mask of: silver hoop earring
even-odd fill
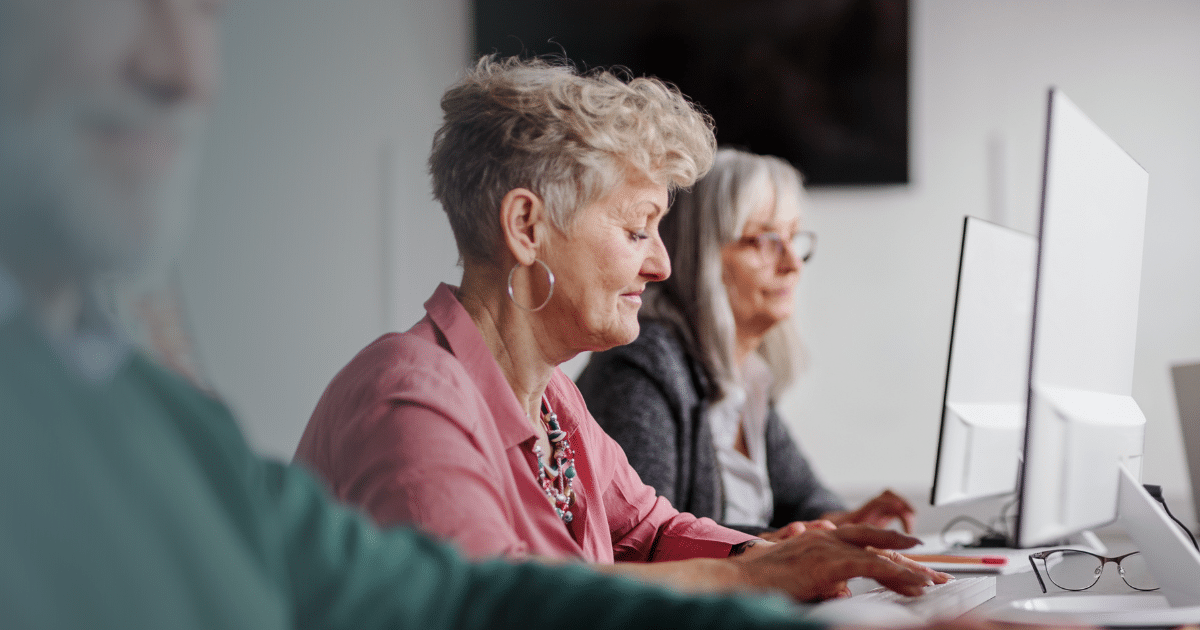
[[[548,278],[549,288],[548,294],[543,302],[535,308],[529,308],[522,305],[517,302],[514,295],[513,283],[513,279],[515,272],[521,266],[519,262],[511,269],[508,278],[507,290],[511,301],[519,308],[528,312],[536,312],[542,310],[549,302],[553,295],[555,284],[555,276],[546,263],[535,258],[535,262],[540,264],[545,270]]]

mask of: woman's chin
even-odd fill
[[[619,327],[607,330],[600,334],[594,335],[592,345],[589,349],[593,351],[603,351],[615,347],[629,344],[636,340],[640,332],[640,326],[636,319]]]
[[[774,321],[774,323],[781,322],[791,317],[795,309],[793,302],[790,299],[786,300],[778,300],[771,304],[766,304],[763,310],[763,316]]]
[[[787,309],[780,309],[763,312],[759,312],[757,316],[753,318],[751,326],[753,330],[761,331],[758,334],[764,334],[791,317],[792,311]]]

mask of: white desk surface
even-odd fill
[[[1045,597],[1056,598],[1102,595],[1138,595],[1142,593],[1131,588],[1122,580],[1115,566],[1110,564],[1105,568],[1097,584],[1086,591],[1074,592],[1061,590],[1049,582],[1043,572],[1042,576],[1046,583],[1047,592],[1043,594],[1033,571],[1027,571],[1019,573],[997,575],[997,596],[973,610],[971,614],[986,618],[999,611],[1008,608],[1011,602],[1024,599]],[[1117,556],[1135,549],[1126,534],[1119,527],[1111,526],[1096,532],[1108,549],[1107,557]]]

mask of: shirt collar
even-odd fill
[[[95,293],[89,291],[85,297],[79,329],[65,335],[49,335],[42,327],[42,332],[63,361],[85,379],[95,384],[110,382],[132,353],[132,346],[100,305]],[[0,265],[0,326],[15,317],[26,305],[21,288],[15,277]]]
[[[425,304],[429,318],[444,337],[451,353],[458,359],[476,386],[487,399],[502,439],[507,447],[522,443],[536,435],[527,417],[475,323],[457,298],[457,288],[443,282]]]
[[[81,324],[78,330],[62,339],[52,340],[65,360],[91,382],[99,384],[111,381],[133,352],[133,344],[101,304],[100,299],[90,290],[85,297],[81,318]]]

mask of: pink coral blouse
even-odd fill
[[[545,394],[574,448],[577,473],[572,521],[568,526],[558,517],[535,477],[532,447],[536,435],[476,326],[456,298],[456,289],[442,283],[425,305],[427,316],[407,332],[385,334],[361,351],[334,379],[321,398],[299,444],[295,459],[311,467],[340,499],[363,507],[382,525],[413,524],[457,545],[472,558],[533,555],[595,561],[662,561],[701,557],[727,557],[732,546],[753,537],[677,510],[639,479],[619,446],[603,432],[587,410],[578,389],[562,371],[554,372]]]

